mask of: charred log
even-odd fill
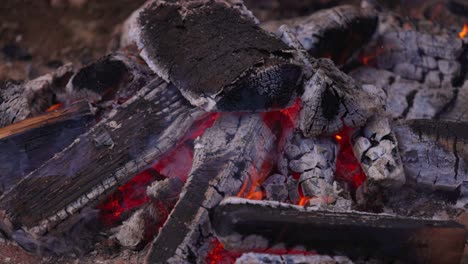
[[[344,5],[329,9],[318,11],[309,16],[299,18],[283,22],[288,26],[304,47],[313,57],[330,57],[334,62],[342,64],[358,49],[362,47],[372,36],[376,29],[378,20],[377,14],[369,9],[361,9],[357,7],[348,5]]]
[[[251,17],[243,14],[240,10],[243,5],[231,6],[222,1],[203,1],[173,2],[154,1],[145,6],[137,16],[133,37],[141,50],[141,54],[151,68],[165,80],[173,82],[190,102],[207,110],[234,111],[250,111],[284,107],[292,103],[301,86],[301,66],[294,62],[291,55],[294,51],[274,36],[267,33],[257,26]]]
[[[79,103],[68,108],[48,113],[35,117],[26,119],[9,126],[0,129],[0,163],[0,192],[2,193],[9,189],[23,177],[41,165],[74,141],[80,135],[86,132],[89,127],[94,123],[94,113],[87,103]]]
[[[216,206],[225,196],[235,195],[245,182],[254,182],[259,177],[263,171],[269,172],[268,165],[265,169],[265,163],[268,163],[274,150],[275,137],[259,116],[254,114],[224,114],[219,117],[212,128],[208,129],[199,141],[195,142],[194,163],[186,185],[176,206],[170,215],[168,220],[153,242],[149,253],[146,259],[146,263],[179,263],[189,260],[195,256],[200,256],[199,247],[211,232],[207,211]]]
[[[349,76],[342,72],[328,59],[312,60],[312,77],[305,82],[305,91],[301,98],[303,103],[298,123],[299,129],[303,132],[305,136],[311,137],[323,134],[328,135],[341,131],[344,126],[351,127],[359,127],[365,124],[368,118],[376,112],[380,111],[382,106],[378,105],[375,94],[373,95],[366,91]]]
[[[160,79],[156,79],[149,84],[136,95],[86,133],[77,138],[74,142],[39,168],[28,175],[7,193],[0,198],[0,207],[5,213],[8,219],[13,223],[15,228],[22,228],[32,234],[43,234],[81,209],[90,206],[128,180],[137,173],[156,160],[178,143],[196,120],[202,116],[204,112],[193,108],[180,94],[175,87],[164,82]]]
[[[348,258],[343,256],[338,256],[314,255],[309,255],[311,256],[289,254],[281,255],[273,255],[258,253],[246,253],[236,260],[235,264],[286,264],[297,263],[320,264],[350,264],[354,263]]]
[[[237,250],[248,250],[272,248],[281,249],[303,248],[325,254],[338,252],[352,258],[368,256],[381,257],[388,260],[394,260],[398,259],[412,263],[460,263],[465,241],[465,231],[463,226],[451,221],[443,221],[423,220],[411,218],[400,218],[387,215],[355,213],[357,212],[342,213],[310,210],[302,207],[273,202],[253,201],[236,198],[231,198],[223,201],[214,211],[211,218],[212,224],[219,239],[228,249]]]
[[[44,113],[46,109],[53,105],[57,102],[57,94],[61,93],[65,90],[65,86],[73,73],[73,67],[69,64],[61,67],[54,72],[37,78],[33,80],[25,82],[7,81],[0,81],[0,128],[22,120],[29,117]]]
[[[392,129],[395,133],[399,143],[399,147],[402,158],[403,164],[407,177],[421,187],[438,190],[453,191],[464,181],[468,180],[468,170],[466,162],[468,159],[468,150],[467,143],[468,127],[466,123],[460,122],[421,120],[409,120],[395,124]]]

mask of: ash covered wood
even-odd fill
[[[306,136],[311,137],[323,134],[329,135],[341,131],[343,126],[352,127],[359,127],[365,124],[368,118],[376,112],[380,112],[382,106],[378,104],[377,96],[366,91],[349,76],[342,72],[328,59],[312,60],[312,76],[305,83],[305,93],[301,96],[302,106],[299,119],[297,123],[299,128]]]
[[[398,141],[403,163],[407,178],[414,182],[418,185],[426,188],[438,190],[453,191],[457,189],[463,181],[468,180],[468,168],[466,162],[468,158],[468,149],[467,145],[468,125],[463,122],[440,121],[424,120],[411,120],[399,122],[392,127]]]
[[[377,27],[378,17],[376,12],[370,9],[363,9],[349,5],[344,5],[322,10],[316,12],[309,16],[297,18],[291,20],[283,21],[290,28],[292,33],[296,36],[305,49],[314,57],[330,57],[336,62],[344,63],[348,57],[352,55],[356,50],[360,48],[371,38]]]
[[[10,81],[0,81],[0,128],[25,119],[26,118],[43,113],[46,109],[56,103],[55,98],[59,93],[63,93],[66,84],[73,73],[73,68],[71,64],[68,64],[61,67],[54,72],[45,75],[26,82]]]
[[[368,214],[353,212],[344,213],[310,210],[300,207],[275,202],[255,201],[236,198],[230,198],[223,201],[214,211],[212,218],[212,224],[217,236],[227,249],[236,250],[254,250],[296,248],[315,250],[323,254],[338,252],[351,258],[362,257],[382,257],[388,260],[399,260],[414,263],[460,263],[465,241],[465,231],[463,226],[452,221],[439,221],[397,217],[379,214]]]
[[[25,176],[51,158],[55,154],[59,152],[74,141],[78,136],[86,132],[89,127],[93,125],[94,121],[94,112],[87,103],[78,103],[67,108],[26,119],[9,126],[0,129],[0,171],[0,192],[2,193],[9,189]]]
[[[203,255],[200,251],[204,242],[212,233],[208,218],[208,210],[214,207],[226,196],[235,195],[246,181],[255,182],[262,173],[268,173],[269,169],[264,164],[268,163],[275,151],[274,147],[275,137],[270,130],[263,122],[259,114],[222,114],[215,123],[195,144],[194,162],[190,175],[179,200],[164,226],[153,242],[145,263],[178,263],[195,261],[196,257]]]
[[[298,263],[317,264],[352,264],[353,262],[349,258],[342,256],[311,255],[298,255],[290,254],[280,255],[276,255],[261,253],[245,253],[236,260],[235,264],[294,264]]]
[[[90,206],[128,180],[138,172],[151,164],[178,143],[196,120],[204,115],[203,111],[195,109],[182,97],[175,87],[159,79],[155,79],[138,93],[90,130],[76,139],[73,143],[57,154],[38,169],[32,172],[8,192],[0,198],[0,207],[16,228],[22,228],[31,234],[43,234],[84,207]]]
[[[153,70],[164,79],[174,83],[191,103],[209,110],[233,111],[260,110],[284,107],[292,103],[295,96],[301,89],[301,66],[291,59],[294,51],[277,38],[258,27],[250,16],[245,15],[239,10],[241,5],[233,6],[221,1],[202,1],[174,1],[170,2],[154,1],[148,4],[137,14],[134,28],[131,34],[141,51],[142,56]]]

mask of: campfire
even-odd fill
[[[13,245],[28,253],[58,261],[110,259],[132,263],[241,263],[461,263],[468,260],[466,234],[468,197],[468,15],[458,11],[468,7],[461,1],[438,1],[420,6],[384,5],[365,0],[359,5],[345,5],[343,1],[329,1],[309,6],[291,1],[287,8],[303,11],[287,12],[281,8],[285,1],[198,0],[188,1],[149,0],[118,27],[118,44],[105,56],[84,66],[65,64],[52,72],[29,81],[0,81],[0,231],[4,245]],[[444,23],[439,16],[444,16],[453,23]]]

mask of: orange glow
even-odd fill
[[[299,202],[298,203],[299,206],[303,206],[307,204],[309,202],[310,198],[311,197],[301,197]]]
[[[459,36],[462,40],[463,39],[468,35],[468,23],[465,23],[463,27],[462,31],[459,32]]]
[[[336,133],[335,138],[337,141],[341,141],[342,140],[342,136],[341,136],[337,134]]]
[[[51,112],[58,109],[62,107],[63,105],[62,103],[58,103],[56,104],[55,104],[46,109],[46,112]]]
[[[262,200],[264,197],[264,193],[262,189],[261,190],[261,185],[266,179],[268,177],[273,165],[270,161],[265,161],[262,165],[260,171],[257,171],[255,167],[252,164],[250,173],[248,174],[248,178],[244,180],[244,182],[240,190],[236,196],[254,200]]]

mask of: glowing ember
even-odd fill
[[[118,188],[118,190],[112,194],[102,203],[97,207],[100,211],[102,221],[107,225],[110,226],[120,222],[120,218],[123,213],[139,207],[150,200],[146,193],[146,189],[149,184],[155,180],[158,180],[156,174],[150,170],[145,170],[125,184]]]
[[[353,187],[357,188],[365,181],[366,177],[363,171],[359,162],[354,155],[352,147],[350,140],[350,136],[353,132],[351,128],[344,128],[341,132],[333,136],[340,146],[336,164],[335,179],[351,182]]]
[[[231,264],[235,263],[236,259],[240,257],[244,252],[238,252],[230,251],[226,250],[221,242],[216,239],[212,239],[210,247],[210,250],[205,258],[205,263],[210,264]],[[265,253],[275,255],[284,255],[288,254],[301,255],[316,255],[317,253],[313,251],[291,250],[269,249],[263,250],[256,250],[252,252],[259,253]]]
[[[261,185],[266,179],[268,177],[273,165],[270,161],[265,161],[262,166],[258,172],[254,166],[251,167],[251,171],[249,174],[249,178],[245,180],[237,196],[249,199],[256,200],[262,200],[264,196],[264,192],[261,188]]]
[[[465,23],[463,27],[462,31],[459,32],[459,36],[462,40],[463,39],[468,35],[468,23]]]
[[[301,197],[298,203],[299,206],[303,206],[307,204],[311,198],[307,197]]]
[[[46,109],[45,113],[46,112],[51,112],[56,110],[62,107],[63,105],[62,103],[59,103],[55,104]]]
[[[386,51],[392,47],[385,47],[382,45],[373,48],[371,52],[367,53],[368,52],[360,54],[359,58],[361,63],[364,65],[369,65],[373,63],[378,56],[382,54]]]
[[[191,169],[193,158],[193,147],[191,143],[195,138],[203,134],[205,130],[213,125],[219,114],[212,114],[212,115],[196,123],[182,141],[183,143],[179,145],[173,150],[164,156],[154,165],[150,168],[138,174],[128,182],[120,187],[97,207],[100,211],[102,221],[109,226],[115,225],[121,223],[121,216],[125,213],[141,207],[150,200],[146,192],[147,187],[154,181],[163,179],[166,177],[178,177],[185,182]],[[155,205],[159,213],[166,215],[170,213],[164,211],[166,207],[162,206]]]

